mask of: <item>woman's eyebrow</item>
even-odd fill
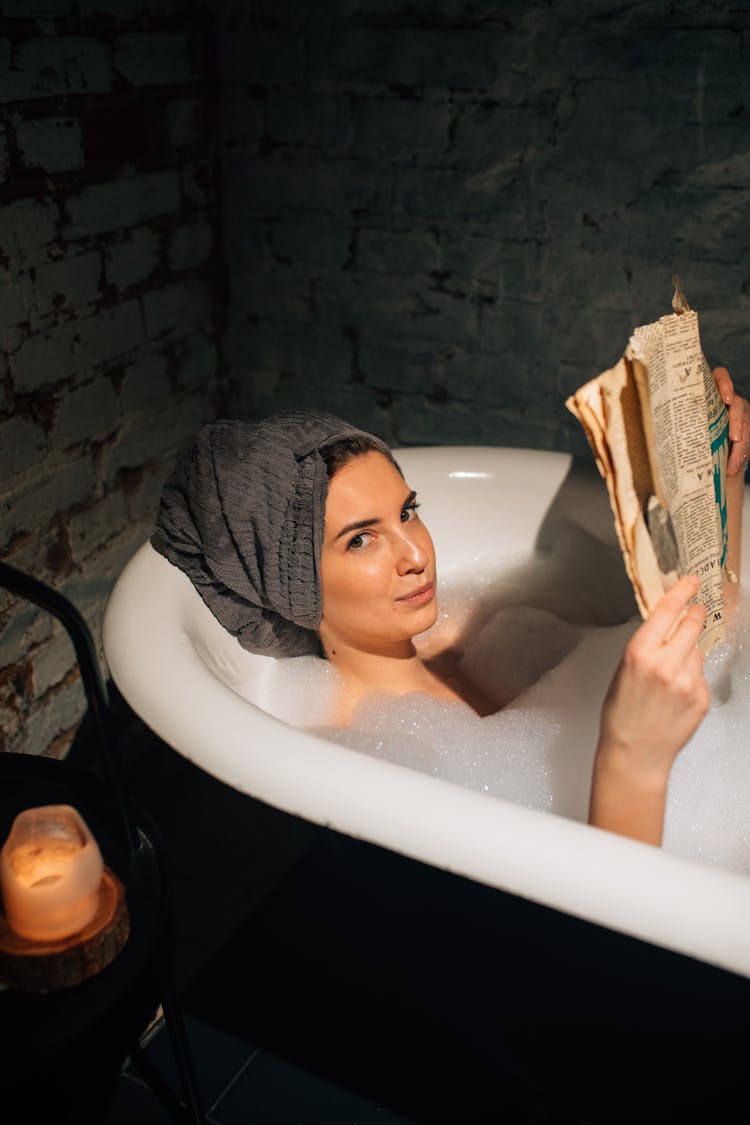
[[[375,518],[361,520],[345,525],[335,536],[334,541],[353,531],[361,530],[365,528],[379,524],[381,521],[379,517],[373,517]]]
[[[338,532],[334,538],[334,542],[346,535],[354,531],[359,531],[371,526],[375,526],[382,522],[380,517],[374,517],[353,522],[346,525]],[[416,491],[411,491],[401,506],[401,511],[408,507],[416,498]]]

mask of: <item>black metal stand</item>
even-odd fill
[[[123,1061],[129,1057],[176,1125],[206,1125],[188,1039],[173,982],[174,910],[171,889],[159,848],[157,830],[146,814],[128,797],[106,692],[89,628],[73,604],[53,589],[6,564],[0,562],[0,586],[40,606],[63,623],[74,645],[103,768],[105,784],[62,761],[14,753],[0,754],[0,843],[7,837],[13,818],[24,808],[51,803],[68,803],[77,807],[93,831],[106,862],[125,883],[131,933],[125,947],[112,964],[79,986],[45,994],[30,994],[11,989],[0,993],[0,1025],[13,1030],[12,1040],[0,1055],[1,1104],[6,1109],[15,1104],[24,1121],[43,1120],[52,1106],[57,1120],[92,1123],[101,1120],[102,1102],[112,1095]],[[182,1087],[182,1099],[178,1098],[141,1049],[140,1041],[160,1003]]]

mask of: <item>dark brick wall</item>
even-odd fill
[[[318,403],[402,443],[490,443],[582,450],[581,436],[562,406],[566,395],[619,357],[635,324],[670,311],[671,274],[679,272],[691,303],[701,311],[707,355],[744,377],[750,285],[748,187],[750,183],[750,13],[744,5],[699,2],[502,0],[342,0],[338,3],[227,2],[219,39],[223,85],[224,215],[233,239],[228,354],[242,381],[242,408],[260,415],[285,406]]]
[[[0,554],[73,597],[96,634],[112,580],[150,529],[161,484],[179,446],[205,419],[224,413],[261,414],[305,404],[331,409],[397,443],[487,443],[583,450],[583,439],[562,405],[568,392],[618,358],[634,325],[669,310],[671,273],[678,272],[701,317],[708,358],[728,365],[745,391],[750,291],[750,14],[744,5],[698,2],[487,0],[0,0]],[[84,707],[69,644],[47,618],[0,596],[0,724],[5,748],[63,754]]]
[[[98,639],[102,611],[112,582],[136,547],[149,535],[161,483],[181,442],[222,406],[225,390],[221,353],[225,292],[215,140],[217,103],[214,40],[207,15],[180,0],[22,0],[0,3],[0,515],[0,548],[7,561],[62,590],[80,608]],[[85,703],[70,642],[49,617],[3,596],[0,606],[0,720],[4,748],[64,753]]]

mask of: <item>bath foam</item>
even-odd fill
[[[750,756],[747,739],[746,708],[750,683],[750,646],[747,641],[750,624],[750,600],[743,595],[727,641],[708,654],[705,665],[706,676],[711,688],[711,707],[704,722],[677,758],[671,773],[663,847],[676,853],[750,874]]]
[[[537,681],[544,672],[556,665],[576,644],[585,631],[585,625],[571,624],[562,617],[572,617],[575,622],[590,620],[591,610],[582,608],[592,585],[586,582],[585,591],[577,600],[570,597],[564,551],[552,557],[485,560],[482,571],[469,580],[460,572],[440,579],[440,608],[436,624],[416,639],[418,649],[437,640],[440,646],[454,644],[460,655],[459,666],[462,673],[500,707]],[[309,655],[288,660],[269,660],[261,704],[264,709],[293,726],[324,727],[329,723],[341,678],[328,661]],[[611,605],[604,610],[607,621],[612,617]],[[525,597],[531,604],[518,605]]]
[[[327,722],[334,708],[341,679],[335,668],[322,658],[311,656],[304,656],[295,658],[269,661],[270,670],[265,683],[262,704],[265,710],[293,726],[302,727],[316,726]]]
[[[473,640],[461,658],[460,668],[503,707],[495,714],[480,719],[468,705],[412,694],[399,697],[375,693],[360,704],[348,729],[328,726],[338,676],[326,661],[313,657],[277,662],[264,707],[288,723],[312,729],[331,741],[527,807],[585,821],[601,705],[628,638],[640,624],[637,617],[616,625],[570,623],[547,608],[506,605],[495,579],[464,585],[448,583],[441,599],[441,614],[434,630],[469,632]],[[750,600],[742,598],[729,639],[707,656],[705,666],[713,700],[708,716],[675,761],[670,781],[663,846],[667,851],[743,873],[750,873],[750,759],[741,710],[750,684],[750,645],[743,643],[750,627]]]
[[[564,660],[497,713],[480,719],[467,705],[414,694],[397,697],[373,694],[359,705],[348,728],[324,730],[329,739],[535,809],[586,820],[589,788],[602,700],[628,637],[636,626],[635,622],[615,627],[589,630]],[[490,667],[501,679],[509,669],[514,675],[527,631],[523,628],[524,612],[522,606],[512,614],[516,632],[504,635],[504,644],[498,650],[497,641],[503,637],[502,620],[504,611],[486,625],[471,652],[478,666]],[[539,629],[539,611],[527,610],[531,631]],[[559,632],[553,631],[551,652],[557,651]],[[571,698],[581,702],[571,714]],[[548,652],[541,652],[542,663],[548,663]]]

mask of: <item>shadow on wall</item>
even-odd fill
[[[326,11],[287,1],[246,6],[234,0],[217,23],[222,86],[223,205],[232,293],[226,341],[242,409],[259,416],[285,406],[322,405],[398,444],[475,443],[585,451],[583,440],[563,408],[566,394],[619,359],[633,328],[670,311],[672,272],[681,274],[692,304],[703,313],[705,354],[741,374],[746,331],[748,259],[744,234],[747,191],[746,117],[750,78],[741,56],[745,16],[708,13],[696,0],[680,5],[680,23],[643,0],[623,7],[596,0],[583,17],[573,4],[373,3],[351,0]]]

